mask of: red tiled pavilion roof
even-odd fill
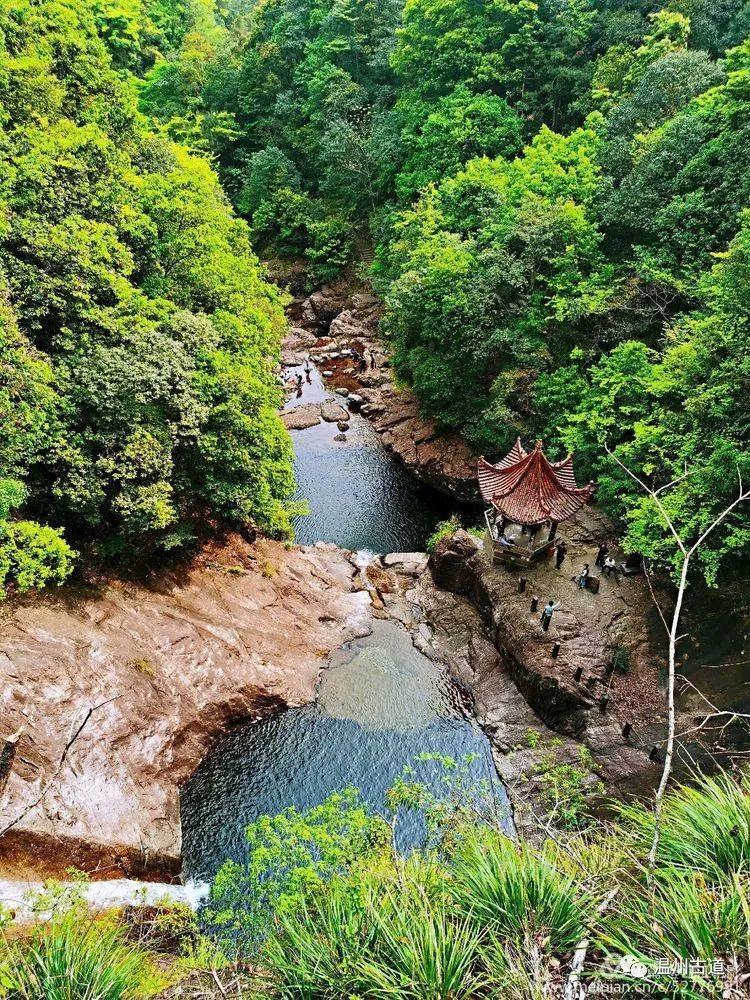
[[[524,525],[541,523],[549,519],[558,522],[566,520],[588,503],[594,493],[594,483],[578,488],[574,476],[572,455],[557,463],[550,463],[544,454],[541,441],[537,443],[533,452],[527,453],[518,438],[508,455],[497,464],[492,464],[480,457],[478,464],[478,474],[481,493],[485,501],[492,504],[508,521]]]

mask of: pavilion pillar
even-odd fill
[[[558,526],[558,522],[552,519],[550,529],[548,537],[548,541],[551,542],[555,539]]]

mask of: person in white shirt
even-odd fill
[[[546,618],[551,620],[552,617],[555,611],[561,606],[561,602],[554,603],[551,598],[548,603],[544,608],[542,612],[542,622]]]

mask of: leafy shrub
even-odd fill
[[[624,646],[618,646],[613,650],[612,663],[612,669],[617,672],[625,674],[629,672],[631,664],[631,653],[630,649]]]
[[[0,601],[5,597],[5,587],[11,583],[23,591],[53,583],[61,584],[72,571],[76,553],[68,546],[61,533],[49,527],[30,521],[9,519],[12,510],[25,502],[27,490],[19,481],[0,477]]]
[[[458,517],[455,515],[449,519],[439,522],[432,533],[428,538],[426,544],[426,548],[428,552],[433,552],[439,543],[445,538],[449,537],[461,527]]]
[[[593,756],[587,747],[579,745],[577,749],[577,762],[564,759],[561,754],[562,741],[555,737],[546,743],[536,730],[528,729],[525,741],[530,749],[539,751],[530,771],[539,786],[540,797],[547,810],[546,822],[570,831],[580,829],[589,825],[592,819],[588,806],[587,797],[591,792],[602,792],[605,788],[596,775]]]
[[[247,827],[248,860],[244,865],[229,860],[221,867],[212,886],[206,917],[210,925],[232,950],[242,951],[255,947],[269,935],[276,917],[294,911],[322,889],[324,883],[334,875],[343,873],[377,855],[389,840],[390,830],[385,821],[368,811],[355,788],[331,795],[322,805],[301,812],[292,806],[275,817],[263,816]]]
[[[741,983],[750,966],[750,897],[742,855],[722,856],[701,831],[685,841],[688,856],[703,857],[703,871],[691,872],[676,866],[671,855],[660,856],[650,885],[645,864],[649,840],[640,806],[617,825],[580,832],[536,846],[512,841],[462,809],[447,852],[444,844],[400,858],[384,847],[388,829],[383,822],[373,843],[360,816],[346,831],[348,809],[358,810],[355,792],[302,815],[292,811],[259,823],[263,833],[251,853],[252,874],[234,889],[252,895],[265,885],[274,890],[256,911],[255,938],[237,921],[250,960],[269,976],[271,995],[297,1000],[383,1000],[487,997],[493,1000],[544,1000],[559,993],[572,951],[584,937],[590,938],[586,974],[633,983],[620,964],[626,955],[643,962],[657,995],[683,1000],[715,996]],[[688,795],[680,788],[667,798],[670,817],[688,808],[711,815],[720,801],[737,824],[747,788],[743,782],[732,792],[730,779],[702,781]],[[725,963],[723,980],[706,973],[666,981],[654,978],[658,959]],[[401,804],[414,795],[417,806],[428,800],[407,782],[393,792]]]

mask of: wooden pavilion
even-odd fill
[[[488,542],[495,562],[529,563],[546,551],[555,537],[558,525],[571,517],[591,500],[595,488],[593,483],[578,488],[575,480],[572,455],[555,464],[548,460],[539,440],[532,452],[526,452],[518,438],[508,455],[495,465],[480,457],[478,464],[478,476],[483,500],[491,505],[485,512]]]

